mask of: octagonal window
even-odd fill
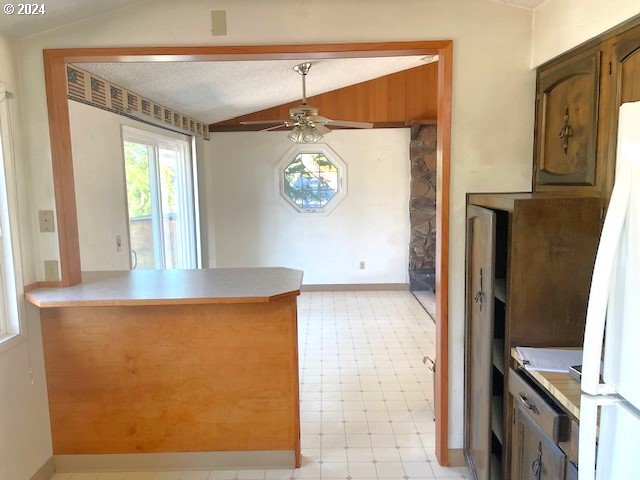
[[[278,170],[278,181],[280,188],[280,195],[297,211],[301,213],[328,213],[336,206],[346,193],[344,178],[346,171],[346,167],[336,154],[325,145],[315,145],[311,147],[294,147],[280,162]]]

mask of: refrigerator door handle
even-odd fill
[[[584,340],[581,385],[584,392],[594,395],[601,394],[612,394],[617,392],[612,386],[600,383],[600,376],[608,301],[610,294],[612,281],[619,251],[620,241],[626,218],[631,192],[631,172],[619,172],[612,194],[604,224],[594,267],[587,312]]]

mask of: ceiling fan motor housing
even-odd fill
[[[308,105],[300,105],[289,110],[289,114],[291,118],[302,119],[311,116],[317,116],[319,113],[319,108]]]

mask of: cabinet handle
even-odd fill
[[[563,152],[566,157],[568,150],[568,143],[569,137],[573,136],[573,130],[569,123],[569,109],[570,108],[566,107],[564,113],[564,123],[559,133],[559,137],[562,142]]]
[[[526,397],[524,393],[523,392],[519,392],[518,397],[516,397],[527,409],[531,411],[537,415],[539,415],[539,411],[537,407],[534,405],[528,402]]]
[[[474,298],[474,302],[478,303],[479,301],[479,310],[482,311],[484,295],[483,288],[483,270],[484,269],[480,268],[480,282],[479,291],[475,294]]]
[[[537,480],[540,480],[541,469],[541,465],[542,447],[541,442],[539,442],[537,455],[536,460],[533,461],[531,465],[531,471]]]

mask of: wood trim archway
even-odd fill
[[[441,465],[449,465],[448,432],[448,268],[449,232],[450,174],[453,42],[449,40],[429,41],[335,44],[234,46],[85,48],[44,50],[44,64],[58,232],[61,278],[57,286],[70,286],[81,282],[81,271],[77,216],[65,67],[66,63],[121,62],[158,62],[293,59],[297,60],[360,57],[377,57],[411,55],[439,55],[438,73],[437,156],[438,186],[437,190],[436,293],[437,303],[436,340],[437,360],[435,394],[436,436],[436,456]]]

